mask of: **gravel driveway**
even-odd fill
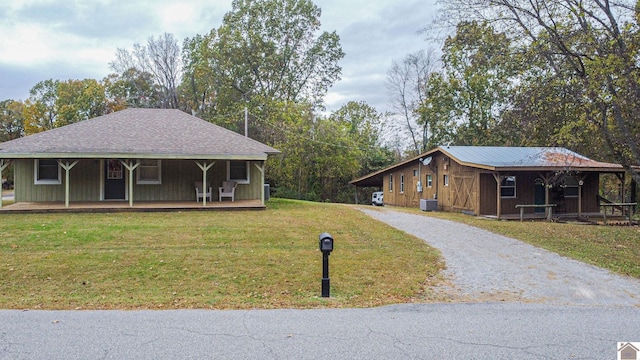
[[[615,274],[607,270],[577,261],[519,241],[467,225],[420,215],[406,213],[387,209],[359,208],[367,215],[426,241],[430,245],[440,250],[446,263],[445,275],[452,285],[437,289],[455,301],[528,301],[554,304],[640,306],[640,280]]]

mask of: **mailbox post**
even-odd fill
[[[334,239],[330,234],[326,233],[319,234],[319,248],[323,255],[323,264],[322,287],[322,297],[330,297],[330,289],[329,266],[329,256],[334,246]]]

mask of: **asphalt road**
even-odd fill
[[[460,303],[446,304],[397,305],[371,309],[218,311],[195,310],[141,311],[0,311],[0,359],[336,359],[616,359],[617,342],[640,340],[639,309],[634,307],[601,307],[514,303]]]

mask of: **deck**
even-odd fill
[[[238,200],[233,202],[229,201],[214,201],[208,202],[203,207],[202,202],[172,201],[161,201],[147,202],[141,201],[135,202],[130,206],[128,201],[73,202],[70,202],[69,207],[65,207],[64,202],[20,202],[8,205],[4,205],[0,210],[0,214],[5,213],[98,213],[121,212],[159,212],[182,211],[222,211],[245,210],[265,210],[266,206],[259,200]]]
[[[633,220],[629,222],[628,216],[616,215],[609,214],[605,217],[601,211],[600,213],[582,213],[579,217],[577,213],[564,213],[558,214],[554,213],[552,217],[552,221],[557,222],[563,222],[589,224],[604,224],[608,222],[610,224],[630,224],[628,225],[638,224],[638,220]],[[547,215],[543,213],[525,213],[523,216],[523,220],[528,221],[547,221]],[[520,220],[520,214],[502,214],[499,220]],[[498,218],[494,215],[479,215],[482,217],[489,219],[497,220]]]

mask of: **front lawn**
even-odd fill
[[[268,308],[363,307],[416,301],[430,296],[430,285],[437,283],[443,264],[438,252],[420,240],[377,222],[350,206],[272,199],[266,211],[82,214],[0,214],[0,309],[126,309],[205,308],[229,309]],[[318,249],[318,234],[329,231],[335,239],[335,250],[330,257],[331,298],[321,298],[322,256]]]

